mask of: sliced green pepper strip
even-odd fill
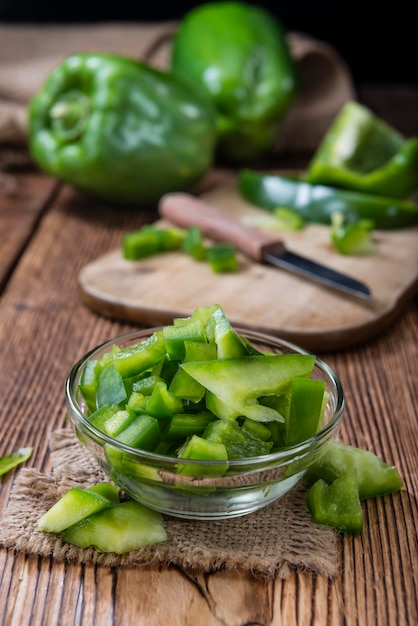
[[[193,258],[197,260],[205,260],[207,255],[206,247],[205,246],[202,233],[199,227],[194,226],[187,230],[182,244],[183,250]]]
[[[327,132],[308,166],[306,177],[307,182],[327,185],[404,199],[418,188],[418,137],[407,139],[395,129],[381,119],[366,107],[354,101],[350,101],[345,104]]]
[[[31,456],[33,449],[32,447],[26,447],[20,449],[16,452],[0,457],[0,476],[4,475],[9,471],[27,460]]]
[[[255,171],[244,169],[239,172],[238,183],[240,193],[248,201],[254,205],[271,212],[278,206],[286,206],[298,212],[306,221],[326,224],[330,224],[332,213],[339,212],[343,214],[347,222],[357,221],[361,219],[373,220],[376,229],[386,230],[407,227],[418,223],[418,203],[392,198],[320,185],[313,185],[304,181],[270,174],[266,175]]]
[[[305,475],[304,480],[308,486],[320,479],[324,480],[329,484],[340,478],[350,475],[356,478],[360,499],[363,499],[380,496],[398,491],[404,486],[396,466],[390,466],[372,452],[344,444],[340,442],[332,442],[321,457],[314,463]]]

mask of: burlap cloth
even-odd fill
[[[41,86],[49,71],[69,54],[77,52],[94,52],[103,51],[123,54],[146,62],[160,69],[166,69],[169,61],[171,38],[176,28],[176,22],[156,23],[99,23],[91,25],[70,24],[20,25],[0,24],[0,143],[26,144],[26,107],[29,100]],[[290,50],[295,61],[299,84],[299,96],[287,116],[277,138],[276,150],[312,151],[345,101],[355,98],[355,91],[350,73],[345,62],[334,48],[305,34],[289,32],[288,39]]]
[[[297,488],[272,504],[257,512],[230,520],[192,521],[163,516],[168,537],[167,541],[122,555],[100,553],[93,548],[81,549],[62,542],[58,535],[44,533],[36,530],[37,520],[49,508],[72,486],[87,487],[105,479],[101,469],[70,429],[62,429],[51,434],[50,443],[52,474],[46,475],[34,469],[23,467],[17,470],[9,501],[0,524],[0,545],[20,552],[79,563],[94,563],[106,566],[133,567],[148,565],[176,565],[195,572],[209,572],[221,569],[248,571],[259,578],[287,577],[291,569],[315,571],[330,578],[337,573],[339,562],[338,535],[330,529],[313,524],[305,506],[303,487]]]

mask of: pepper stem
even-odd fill
[[[89,98],[81,91],[74,89],[61,95],[59,99],[54,103],[49,112],[51,126],[55,133],[62,139],[67,141],[78,139],[82,134],[86,125],[90,109],[90,105]]]

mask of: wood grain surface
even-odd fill
[[[250,572],[193,574],[173,567],[122,570],[57,562],[0,549],[0,625],[5,626],[106,626],[110,625],[183,626],[415,626],[418,622],[417,588],[418,570],[417,538],[418,516],[417,494],[418,318],[416,303],[412,300],[378,336],[360,345],[326,352],[323,356],[339,374],[346,392],[347,404],[341,435],[345,442],[371,450],[399,468],[405,486],[400,493],[364,502],[365,522],[363,534],[341,536],[341,568],[333,581],[310,572],[290,571],[288,579],[265,582],[253,578]],[[84,267],[118,248],[122,234],[157,218],[156,213],[110,207],[81,197],[67,187],[55,185],[37,172],[15,172],[15,191],[0,189],[0,230],[2,234],[0,300],[0,454],[6,454],[24,445],[33,445],[33,455],[27,464],[47,473],[50,469],[48,433],[67,424],[63,385],[71,366],[85,351],[103,341],[140,325],[135,322],[105,317],[85,305],[79,295],[78,276]],[[0,517],[7,504],[17,472],[11,472],[0,480]],[[409,106],[399,106],[398,116],[416,115]]]

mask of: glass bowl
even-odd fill
[[[82,373],[91,359],[98,359],[111,350],[114,345],[124,348],[144,340],[161,328],[151,328],[146,330],[132,332],[115,338],[97,347],[85,355],[73,366],[66,382],[66,400],[71,422],[79,439],[88,449],[111,480],[129,496],[152,509],[176,517],[201,520],[229,518],[251,513],[276,501],[299,483],[310,466],[321,454],[329,442],[334,440],[339,430],[345,404],[344,392],[339,378],[327,364],[317,357],[312,377],[325,382],[329,397],[325,411],[322,428],[314,437],[294,446],[261,456],[228,461],[228,470],[221,476],[216,476],[216,466],[224,461],[200,461],[179,459],[134,448],[123,444],[108,436],[89,422],[87,407],[78,387]],[[235,327],[237,331],[259,349],[279,354],[284,353],[312,354],[295,345],[279,338]],[[197,464],[214,470],[215,477],[192,478],[192,467]],[[177,470],[180,462],[190,470],[179,474]]]

